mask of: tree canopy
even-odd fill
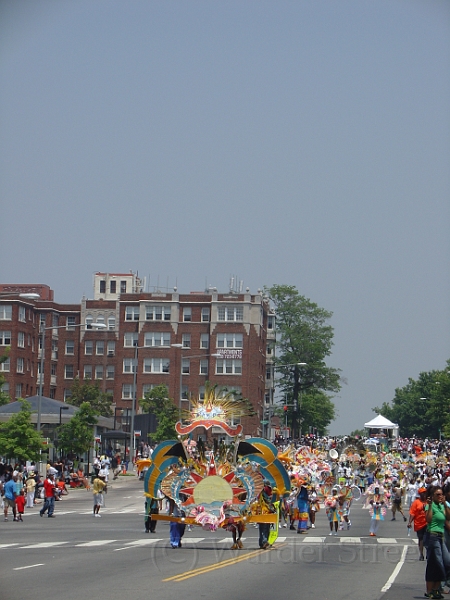
[[[6,423],[0,423],[0,454],[9,459],[16,459],[22,462],[29,460],[38,460],[41,451],[45,449],[41,432],[36,431],[35,425],[31,423],[31,418],[32,412],[30,403],[23,399],[19,399],[22,405],[21,410],[17,413],[12,415]]]
[[[311,418],[321,425],[310,425],[325,429],[334,418],[334,407],[329,396],[324,392],[339,392],[341,385],[340,370],[327,365],[325,359],[331,355],[334,333],[333,327],[329,323],[332,313],[320,307],[309,299],[299,294],[295,286],[281,285],[275,285],[265,289],[275,310],[276,318],[277,351],[279,356],[275,359],[275,368],[279,378],[279,387],[284,392],[285,398],[283,402],[289,406],[292,415],[293,437],[299,432],[299,422],[301,418],[306,425]],[[321,402],[314,408],[314,418],[311,411],[308,417],[308,395],[320,393]],[[300,416],[298,409],[300,394],[305,400],[305,405]]]
[[[177,439],[177,434],[175,430],[175,425],[178,419],[178,409],[173,400],[168,395],[168,387],[165,385],[158,385],[146,393],[144,397],[140,400],[140,404],[145,411],[155,415],[157,422],[157,428],[155,433],[149,434],[150,439],[155,442],[158,442],[170,439]]]
[[[98,413],[89,402],[83,402],[78,410],[67,424],[62,425],[57,428],[58,440],[58,447],[62,453],[66,454],[70,452],[77,454],[82,454],[88,451],[94,440],[94,426],[97,422]]]
[[[450,437],[450,360],[447,360],[446,368],[442,370],[434,370],[427,372],[421,372],[417,380],[410,378],[406,386],[396,389],[392,403],[384,402],[382,406],[373,408],[374,412],[382,415],[399,425],[399,429],[401,437],[413,437],[437,439],[441,436]]]
[[[71,388],[71,396],[67,399],[67,403],[79,407],[85,402],[89,403],[96,413],[101,416],[108,417],[113,416],[112,401],[112,396],[101,391],[97,382],[93,383],[88,379],[81,382],[79,378],[75,378]]]

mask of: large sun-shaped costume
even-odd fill
[[[277,447],[263,438],[240,440],[242,425],[232,425],[232,418],[248,415],[248,405],[235,399],[231,394],[216,396],[216,387],[208,388],[204,402],[194,401],[190,412],[185,415],[187,423],[178,422],[175,427],[180,439],[165,441],[157,446],[152,455],[152,463],[146,473],[144,480],[145,496],[156,497],[159,489],[175,503],[183,516],[154,515],[155,519],[177,521],[199,525],[205,529],[214,530],[228,525],[230,518],[258,522],[275,522],[275,516],[264,511],[259,498],[267,481],[279,496],[290,493],[290,479],[282,463],[277,457]],[[198,447],[192,452],[185,436],[190,435],[197,427],[208,428],[219,427],[230,436],[234,437],[234,447],[220,448],[217,453],[200,451]]]

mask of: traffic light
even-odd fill
[[[283,409],[285,413],[288,411],[288,406],[286,405],[284,405]]]

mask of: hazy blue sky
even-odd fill
[[[335,344],[329,364],[340,369],[348,382],[335,400],[339,414],[330,432],[345,433],[375,416],[371,408],[393,398],[394,390],[424,371],[443,368],[450,355],[450,284],[449,280],[450,218],[450,2],[430,0],[190,1],[2,0],[0,7],[0,146],[2,282],[48,283],[59,302],[78,302],[83,294],[92,297],[92,272],[138,270],[152,285],[177,285],[180,292],[204,289],[206,282],[225,292],[233,274],[254,292],[263,285],[288,284],[334,314]]]

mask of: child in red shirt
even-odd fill
[[[24,511],[26,500],[23,487],[20,491],[19,495],[16,496],[15,501],[17,509],[18,516],[17,520],[19,521],[23,521],[22,517],[24,513]]]

